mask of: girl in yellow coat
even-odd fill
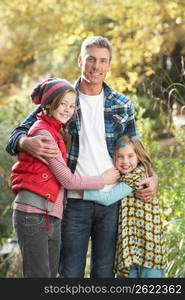
[[[122,183],[118,184],[111,192],[104,193],[99,191],[85,191],[83,198],[90,199],[90,192],[91,194],[91,199],[97,197],[97,202],[106,205],[106,202],[110,204],[119,199],[122,198],[119,209],[118,232],[115,257],[115,263],[114,270],[118,277],[143,278],[159,278],[164,277],[165,261],[164,256],[163,233],[163,227],[158,199],[156,198],[149,202],[145,202],[135,197],[134,190],[143,187],[136,184],[152,174],[152,165],[151,160],[145,149],[141,140],[137,137],[132,137],[122,136],[117,142],[115,148],[115,164],[121,175],[121,181],[128,185],[132,189],[127,196],[124,194],[125,188],[121,187]],[[101,193],[103,197],[101,201]],[[122,193],[123,197],[119,197]],[[105,194],[107,198],[105,200]]]

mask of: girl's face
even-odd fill
[[[53,118],[63,124],[66,124],[69,119],[73,116],[75,109],[76,98],[76,94],[72,92],[69,92],[65,94],[63,98],[59,104],[59,105],[54,111],[53,109],[52,116]]]
[[[126,145],[125,147],[121,147],[116,153],[116,160],[115,164],[117,169],[119,170],[121,174],[125,174],[130,172],[137,167],[138,163],[138,160],[135,152],[132,145]]]

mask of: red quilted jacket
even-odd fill
[[[12,190],[15,195],[22,189],[28,190],[32,192],[36,193],[53,202],[55,202],[60,188],[60,184],[51,172],[47,165],[25,152],[21,152],[18,157],[18,161],[13,165],[12,169],[11,178]],[[64,159],[66,162],[66,148],[62,137],[59,133],[61,126],[59,122],[55,120],[50,118],[42,113],[37,114],[37,120],[29,130],[28,135],[31,136],[38,130],[44,129],[50,132],[56,141]]]

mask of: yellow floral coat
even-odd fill
[[[133,193],[122,199],[119,210],[118,233],[117,243],[116,247],[115,264],[114,270],[116,274],[123,275],[127,277],[129,273],[130,266],[135,265],[143,266],[149,268],[153,268],[164,269],[165,267],[163,236],[163,228],[158,200],[156,197],[150,202],[144,202],[136,198]],[[121,180],[135,189],[139,188],[134,183],[142,180],[147,177],[143,165],[140,165],[130,173],[122,176]]]

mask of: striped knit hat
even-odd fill
[[[71,84],[71,83],[64,79],[56,78],[49,78],[45,80],[36,85],[31,93],[30,97],[35,104],[41,104],[42,107],[44,107],[52,102],[56,97],[57,96],[67,90],[72,90],[70,91],[76,92],[74,88]]]

